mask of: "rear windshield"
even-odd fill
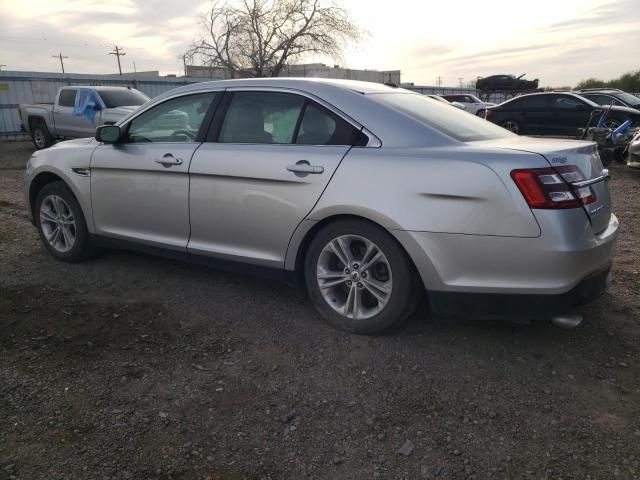
[[[387,106],[403,113],[441,132],[458,141],[467,142],[496,139],[514,136],[514,134],[496,125],[455,107],[437,102],[432,101],[423,95],[415,93],[400,93],[370,94],[371,98]]]
[[[124,89],[122,90],[100,90],[98,92],[104,103],[107,108],[113,108],[123,106],[137,106],[145,103],[150,99],[138,90],[130,89]]]
[[[617,92],[616,91],[615,96],[634,108],[637,108],[640,104],[640,98],[637,97],[631,94],[624,92]]]

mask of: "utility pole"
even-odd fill
[[[186,54],[183,54],[182,59],[183,59],[184,75],[186,78],[187,76],[187,69],[186,58]]]
[[[63,59],[67,59],[70,57],[66,56],[63,56],[61,52],[57,55],[52,55],[53,58],[59,58],[61,66],[62,72],[64,75],[65,73]]]
[[[118,66],[119,70],[119,74],[122,75],[122,72],[120,58],[121,56],[125,56],[127,54],[122,51],[123,47],[118,47],[116,44],[114,47],[114,51],[109,53],[111,55],[115,55],[117,58]]]
[[[458,77],[460,89],[461,88],[463,87],[463,81],[464,77]]]
[[[137,70],[135,61],[133,61],[134,74],[135,73],[137,73]]]
[[[442,78],[443,77],[440,76],[436,77],[436,85],[439,87],[441,87],[442,83]]]

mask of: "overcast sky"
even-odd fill
[[[530,2],[507,0],[396,0],[392,1],[344,0],[343,4],[351,13],[353,19],[370,34],[360,45],[349,47],[339,64],[353,68],[401,69],[403,81],[432,86],[439,75],[444,85],[457,85],[461,76],[465,83],[476,77],[499,73],[527,74],[527,78],[539,78],[543,86],[573,85],[585,77],[611,78],[640,67],[640,0],[537,0]],[[5,70],[60,71],[59,61],[51,56],[60,52],[69,58],[65,60],[66,71],[77,73],[117,73],[116,57],[108,54],[114,43],[124,47],[123,70],[134,71],[133,61],[138,70],[159,70],[163,73],[182,73],[181,55],[199,33],[198,15],[207,8],[208,2],[195,0],[0,0],[0,64],[6,64]],[[336,63],[331,59],[322,59],[329,64]]]

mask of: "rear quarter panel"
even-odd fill
[[[548,166],[543,158],[537,154],[480,148],[461,143],[451,147],[405,149],[383,148],[353,148],[346,156],[308,219],[318,221],[336,214],[350,214],[362,216],[378,223],[390,230],[398,230],[521,237],[536,237],[540,235],[540,229],[534,216],[509,176],[513,168]]]

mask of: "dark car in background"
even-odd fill
[[[522,134],[574,136],[578,134],[578,129],[586,126],[594,109],[602,111],[603,107],[574,93],[562,92],[549,92],[524,95],[516,97],[501,104],[487,109],[487,120],[497,124],[515,133]],[[627,107],[613,106],[604,125],[609,128],[615,128],[627,120],[631,120],[634,126],[640,125],[640,111]],[[594,114],[591,125],[595,125],[599,117]]]
[[[611,105],[628,107],[638,109],[640,109],[640,98],[618,89],[592,89],[585,89],[574,92],[602,106],[607,106]]]
[[[513,75],[506,75],[495,75],[478,79],[476,83],[476,89],[483,91],[520,91],[538,89],[539,79],[529,80],[522,79],[526,73],[517,77]]]

